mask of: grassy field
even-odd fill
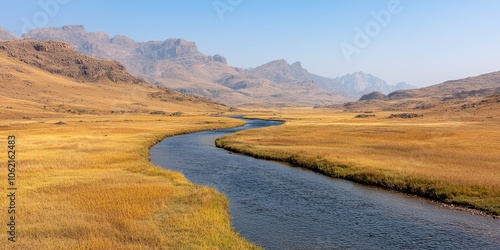
[[[178,117],[156,116],[122,116],[105,117],[89,116],[74,118],[42,118],[36,120],[0,121],[0,140],[3,150],[0,160],[5,165],[7,161],[7,135],[16,135],[17,167],[16,219],[18,236],[16,244],[7,241],[6,224],[8,219],[7,176],[6,167],[2,167],[1,176],[2,200],[1,198],[3,232],[0,238],[0,245],[10,249],[257,249],[233,230],[230,221],[227,198],[213,189],[191,184],[182,174],[155,167],[149,161],[149,147],[164,137],[182,133],[241,125],[240,121],[226,118],[191,116]],[[61,120],[66,125],[54,125]]]
[[[473,113],[461,116],[454,114],[427,114],[423,117],[412,119],[385,119],[392,113],[370,113],[376,117],[361,119],[353,118],[359,114],[327,110],[314,110],[283,111],[277,114],[270,113],[252,116],[262,118],[286,120],[286,124],[281,126],[241,132],[216,141],[219,147],[261,158],[284,161],[315,170],[329,176],[347,179],[366,184],[374,185],[417,195],[448,203],[479,209],[495,215],[500,215],[500,132],[499,119],[491,117],[485,118],[475,117]]]

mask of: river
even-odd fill
[[[306,170],[271,161],[260,160],[234,153],[215,147],[214,141],[220,137],[243,130],[278,125],[282,123],[274,121],[247,120],[247,125],[237,128],[195,133],[168,138],[151,148],[151,158],[153,163],[162,167],[183,173],[191,182],[216,188],[230,199],[230,212],[234,228],[251,241],[267,249],[425,249],[500,249],[500,221],[459,211],[448,209],[422,199],[414,198],[403,194],[357,184],[344,180],[334,179]]]

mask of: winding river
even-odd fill
[[[181,172],[192,182],[216,188],[230,199],[230,212],[234,228],[251,241],[268,249],[416,249],[500,249],[500,220],[491,219],[445,208],[427,201],[388,191],[356,184],[348,181],[334,179],[306,170],[270,161],[266,161],[232,153],[214,146],[215,139],[241,130],[280,125],[277,121],[247,120],[247,125],[238,128],[195,133],[168,138],[151,149],[151,158],[153,163],[169,169]]]

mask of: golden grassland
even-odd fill
[[[461,115],[453,113],[426,113],[423,118],[407,119],[386,119],[391,113],[383,112],[371,113],[377,117],[362,119],[354,119],[357,114],[337,111],[304,109],[306,110],[284,111],[276,113],[265,113],[251,117],[286,120],[285,124],[281,126],[240,132],[218,140],[217,145],[230,150],[251,155],[255,157],[284,161],[315,170],[329,176],[347,179],[361,183],[373,185],[418,195],[444,202],[479,209],[495,215],[500,215],[500,130],[498,115],[494,118],[491,113],[495,109],[490,109],[484,118],[472,112]]]
[[[149,147],[166,136],[183,133],[241,125],[241,121],[226,118],[194,116],[175,117],[159,116],[86,116],[59,118],[42,118],[36,120],[0,121],[0,136],[4,153],[0,153],[0,162],[7,163],[7,135],[16,135],[17,169],[17,212],[16,216],[18,238],[16,243],[8,242],[6,230],[8,201],[7,194],[7,168],[2,166],[2,197],[0,203],[3,211],[0,215],[3,226],[0,246],[12,249],[251,249],[258,248],[250,243],[233,230],[230,221],[227,198],[213,189],[192,184],[180,173],[164,170],[151,164],[149,160]],[[61,120],[67,125],[54,125]]]

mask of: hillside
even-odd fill
[[[500,72],[495,72],[473,77],[445,82],[440,84],[418,89],[406,90],[399,90],[386,95],[379,92],[373,92],[362,96],[359,101],[346,103],[342,105],[331,105],[326,107],[357,111],[372,110],[397,110],[436,111],[442,112],[483,111],[488,113],[488,117],[495,113],[488,112],[488,110],[497,110],[500,108],[497,102],[495,101],[500,93]]]
[[[411,90],[404,90],[389,94],[390,99],[396,99],[400,98],[403,99],[407,98],[424,97],[444,97],[452,95],[459,92],[468,91],[472,91],[476,90],[500,87],[500,72],[495,72],[481,75],[457,80],[453,80],[449,81],[439,84],[423,88]]]
[[[135,114],[148,113],[156,111],[168,112],[189,111],[224,111],[230,108],[205,98],[190,96],[162,87],[152,85],[127,73],[122,65],[116,62],[99,59],[77,53],[71,46],[63,42],[43,42],[31,40],[18,40],[14,41],[0,42],[0,84],[2,88],[0,104],[0,118],[19,118],[30,119],[36,117],[63,116],[85,114],[102,114],[125,113]]]

